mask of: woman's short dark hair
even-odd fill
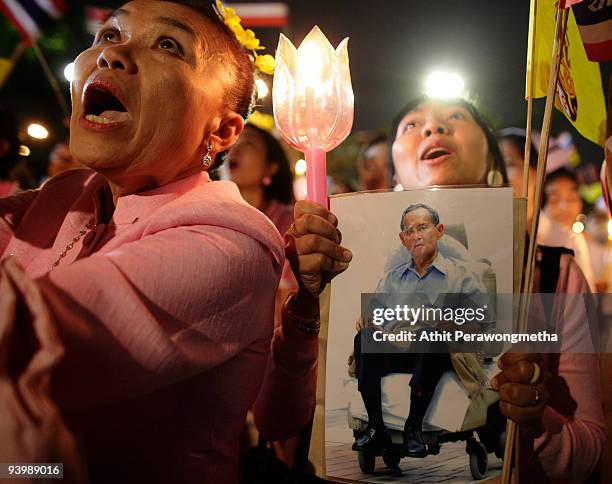
[[[512,143],[520,154],[522,159],[524,159],[524,152],[526,140],[526,130],[519,128],[510,127],[499,130],[497,133],[498,140],[506,140]],[[530,147],[530,158],[529,163],[531,168],[537,168],[538,153],[532,141]]]
[[[435,100],[435,102],[452,105],[457,104],[467,109],[477,124],[483,131],[485,135],[489,151],[493,158],[493,168],[500,172],[504,183],[508,183],[508,179],[502,154],[493,130],[490,123],[486,119],[480,112],[474,103],[464,98],[455,98],[447,100]],[[392,147],[395,141],[398,128],[404,117],[423,103],[432,100],[426,96],[422,95],[412,100],[401,109],[394,119],[388,139],[388,165],[389,181],[392,186],[395,171],[393,162]]]
[[[254,66],[250,56],[237,40],[234,34],[224,23],[217,12],[214,0],[168,0],[168,1],[190,7],[210,20],[218,27],[220,33],[223,37],[223,42],[231,55],[222,57],[223,61],[232,75],[230,86],[226,94],[226,101],[230,108],[247,120],[252,111],[255,99]],[[210,171],[219,167],[225,160],[228,150],[217,154],[214,165],[210,167]]]
[[[290,167],[289,161],[286,154],[278,140],[268,132],[252,124],[247,124],[244,129],[249,129],[258,134],[264,143],[266,152],[266,163],[270,164],[276,163],[278,168],[275,174],[271,176],[271,184],[264,187],[264,195],[267,200],[275,200],[285,204],[290,204],[294,202],[293,181],[293,176]]]

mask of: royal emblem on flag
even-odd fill
[[[577,121],[578,113],[578,101],[576,91],[572,77],[571,66],[571,60],[569,56],[569,47],[570,39],[566,36],[562,45],[561,58],[557,86],[557,91],[560,104],[566,117],[573,122]]]

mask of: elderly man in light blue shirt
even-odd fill
[[[432,306],[441,307],[446,306],[465,307],[473,305],[473,296],[487,294],[482,281],[463,261],[443,256],[438,249],[438,242],[444,234],[444,226],[440,221],[437,211],[425,204],[412,204],[404,210],[400,224],[401,231],[399,235],[402,244],[408,251],[406,262],[397,266],[386,273],[377,286],[376,292],[382,294],[422,294]],[[362,352],[361,339],[364,329],[355,336],[355,356],[358,384],[368,415],[368,429],[357,438],[353,446],[354,450],[372,450],[388,448],[392,443],[382,418],[380,381],[383,376],[396,372],[412,372],[410,412],[404,427],[404,443],[406,456],[423,457],[428,453],[421,434],[423,420],[439,379],[445,371],[453,369],[448,353],[409,353],[397,354]]]
[[[389,271],[381,280],[377,287],[376,292],[389,294],[398,293],[416,294],[421,293],[425,294],[431,304],[440,304],[439,297],[444,294],[454,294],[461,295],[466,298],[476,294],[482,294],[486,292],[480,277],[471,270],[465,262],[444,256],[439,252],[437,244],[444,234],[444,225],[440,223],[437,211],[424,204],[415,204],[408,207],[403,213],[400,226],[401,230],[399,236],[403,246],[407,249],[411,256],[406,262]]]

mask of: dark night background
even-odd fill
[[[350,37],[349,52],[355,99],[355,116],[354,131],[386,128],[395,114],[405,102],[422,91],[424,78],[433,69],[456,71],[464,77],[467,90],[482,103],[497,127],[513,125],[524,127],[526,111],[524,87],[529,7],[529,0],[475,0],[467,1],[445,0],[343,1],[329,0],[286,0],[290,10],[289,27],[284,31],[297,46],[315,23],[319,26],[335,47],[345,36]],[[52,128],[51,139],[37,144],[27,143],[33,150],[29,162],[39,171],[45,166],[49,149],[67,134],[62,122],[62,113],[33,54],[27,52],[0,93],[0,104],[8,104],[16,110],[20,127],[37,118]],[[68,15],[61,24],[48,29],[40,44],[67,95],[69,86],[62,76],[63,67],[91,42],[91,37],[84,28],[84,3],[72,1]],[[584,163],[601,164],[603,150],[578,135],[560,113],[555,112],[553,134],[566,129],[572,132]],[[19,38],[3,17],[0,24],[0,56],[8,57]],[[278,40],[278,30],[257,28],[256,32],[269,52],[273,52]],[[544,101],[538,100],[534,114],[534,128],[540,127]],[[602,65],[602,79],[608,80],[612,67],[610,62]],[[92,2],[86,4],[114,7],[124,2]]]

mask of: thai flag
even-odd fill
[[[225,6],[236,9],[236,13],[242,20],[242,25],[246,27],[273,27],[282,28],[288,26],[288,20],[289,10],[287,4],[278,2],[271,2],[269,3],[240,3],[234,4],[230,3]]]
[[[0,9],[20,32],[27,41],[34,41],[41,35],[41,28],[48,24],[61,18],[67,9],[64,0],[0,0]]]
[[[580,3],[572,7],[576,21],[585,49],[588,59],[596,62],[600,62],[612,60],[612,0],[588,0]]]
[[[95,35],[100,28],[106,21],[111,14],[113,10],[109,8],[105,8],[89,5],[84,8],[85,9],[86,29],[90,34]]]

